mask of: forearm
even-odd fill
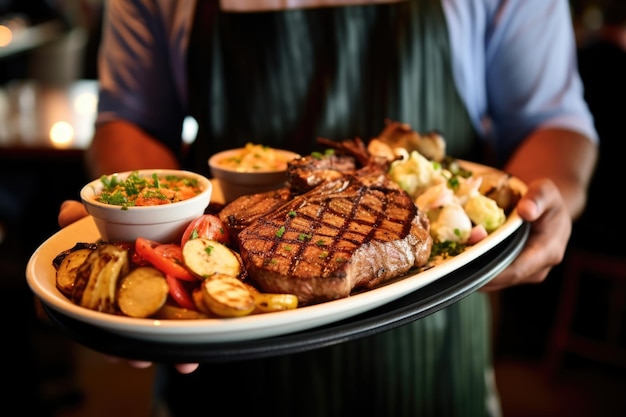
[[[107,123],[97,128],[91,145],[86,153],[86,169],[91,178],[96,178],[104,174],[140,169],[159,168],[179,168],[179,163],[175,155],[165,146],[133,124],[123,121],[116,121]]]
[[[559,189],[572,218],[576,219],[581,214],[585,207],[587,190],[597,159],[597,148],[586,137],[571,131],[560,129],[540,129],[527,138],[510,160],[506,167],[506,171],[528,183],[539,178],[549,178],[556,184]]]

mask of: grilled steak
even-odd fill
[[[243,229],[249,225],[258,217],[272,211],[295,196],[308,191],[325,182],[340,178],[347,174],[356,172],[356,160],[367,160],[367,151],[362,141],[346,141],[338,143],[321,138],[320,142],[335,149],[338,153],[313,154],[298,158],[288,163],[286,187],[281,189],[258,194],[241,196],[226,205],[218,214],[228,228],[230,233],[235,236]]]
[[[229,203],[219,211],[218,215],[227,227],[230,235],[234,238],[240,231],[248,226],[257,218],[276,209],[292,198],[292,192],[287,188],[280,189],[251,195],[245,195],[238,198]]]
[[[359,170],[322,183],[308,192],[295,196],[272,211],[254,218],[238,235],[239,248],[249,277],[264,291],[297,294],[301,306],[346,297],[356,288],[369,288],[427,262],[432,244],[427,219],[417,208],[407,193],[402,190],[385,175],[382,166],[367,166]]]
[[[310,190],[321,183],[342,177],[345,173],[352,173],[356,170],[355,161],[352,156],[336,155],[332,154],[319,157],[313,154],[290,161],[288,165],[287,174],[287,184],[294,194],[300,194]]]

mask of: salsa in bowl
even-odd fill
[[[88,213],[93,217],[103,241],[112,242],[123,242],[134,241],[137,237],[141,237],[165,243],[179,240],[187,224],[193,219],[203,214],[211,201],[212,185],[209,179],[197,173],[181,170],[155,169],[129,171],[103,176],[86,184],[80,191],[80,197]]]

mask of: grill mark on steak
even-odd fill
[[[428,222],[407,194],[384,176],[374,170],[365,169],[358,175],[346,175],[340,179],[324,183],[284,204],[275,211],[259,217],[238,234],[240,251],[249,276],[266,292],[284,292],[296,294],[303,305],[347,297],[354,288],[372,287],[388,279],[401,275],[414,266],[422,266],[428,259],[432,242],[428,229]]]

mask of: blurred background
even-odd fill
[[[37,316],[37,307],[25,280],[25,267],[33,251],[58,229],[56,218],[61,201],[78,198],[78,190],[87,180],[81,156],[92,135],[97,101],[97,53],[104,0],[0,0],[0,283],[4,300],[0,307],[5,328],[5,349],[10,350],[3,368],[8,368],[8,389],[4,395],[9,404],[12,393],[31,400],[18,403],[22,414],[62,417],[76,416],[95,417],[116,415],[149,416],[153,371],[134,369],[123,363],[111,364],[99,354],[72,341],[55,326]],[[496,355],[496,375],[502,397],[504,417],[531,416],[626,416],[626,316],[626,254],[621,243],[624,222],[607,217],[609,186],[620,180],[617,160],[624,134],[623,120],[626,107],[626,1],[577,0],[570,1],[579,49],[579,63],[586,91],[603,142],[600,161],[585,215],[575,224],[574,235],[566,259],[542,285],[513,288],[494,296],[494,351]]]

